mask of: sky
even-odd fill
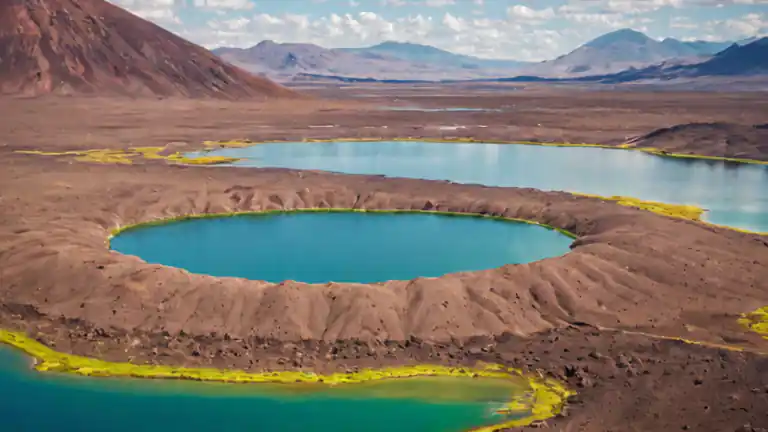
[[[621,28],[633,28],[657,39],[672,37],[684,40],[732,41],[748,37],[768,35],[768,0],[108,0],[191,41],[209,48],[224,46],[248,47],[266,39],[282,42],[312,43],[328,48],[370,46],[388,40],[426,44],[458,53],[488,58],[540,61],[555,58],[602,34]]]

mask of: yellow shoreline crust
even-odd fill
[[[738,320],[739,323],[755,333],[760,334],[763,338],[768,339],[768,305],[752,312],[746,313]]]
[[[574,192],[568,192],[573,195],[594,198],[614,202],[620,205],[641,209],[665,216],[701,222],[701,216],[704,212],[704,209],[692,205],[678,204],[674,204],[652,201],[648,201],[626,196],[613,196],[609,197],[605,196]]]
[[[477,378],[500,378],[521,377],[527,380],[530,388],[527,394],[513,397],[498,413],[522,415],[522,417],[495,425],[472,429],[472,432],[492,432],[501,429],[527,425],[535,421],[548,419],[560,413],[569,397],[576,394],[554,379],[528,375],[519,370],[491,364],[473,368],[432,365],[403,366],[378,369],[365,369],[352,373],[336,373],[325,375],[301,371],[261,372],[249,372],[238,370],[222,370],[210,368],[195,368],[110,362],[56,351],[20,332],[0,330],[0,342],[15,347],[36,359],[35,369],[42,372],[60,372],[92,377],[120,377],[166,379],[183,379],[232,383],[268,383],[281,384],[296,383],[333,385],[358,383],[388,379],[437,376]]]
[[[660,215],[674,218],[690,220],[704,224],[743,233],[764,236],[768,235],[768,232],[758,232],[736,227],[717,224],[702,220],[701,217],[706,211],[698,206],[681,204],[672,204],[660,202],[643,200],[631,197],[623,196],[613,196],[609,197],[605,196],[574,192],[568,192],[572,195],[593,198],[613,202],[624,206],[631,207],[652,212]]]
[[[49,156],[75,156],[75,160],[85,162],[124,164],[128,165],[133,163],[133,158],[138,157],[142,157],[145,159],[157,159],[164,160],[171,163],[195,165],[211,165],[231,163],[239,160],[238,158],[219,156],[211,156],[189,157],[179,152],[177,152],[167,155],[160,154],[165,150],[165,147],[133,147],[127,150],[94,149],[90,150],[57,152],[31,151],[16,151],[16,153]]]

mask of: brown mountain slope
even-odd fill
[[[50,93],[79,93],[233,98],[268,97],[296,97],[300,95],[263,78],[256,77],[217,58],[206,50],[103,0],[1,0],[0,5],[0,93],[36,95]]]

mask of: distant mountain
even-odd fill
[[[764,37],[744,45],[734,44],[725,50],[720,52],[710,59],[700,64],[692,66],[687,70],[698,76],[713,75],[726,76],[737,75],[756,75],[768,74],[768,37]]]
[[[433,54],[422,59],[417,55],[396,55],[398,51],[392,44],[384,43],[371,48],[353,49],[328,49],[313,44],[281,43],[267,40],[249,48],[217,48],[211,51],[226,61],[252,72],[283,81],[291,80],[297,75],[316,76],[340,76],[358,79],[432,80],[451,79],[466,79],[493,76],[502,76],[510,72],[497,71],[489,67],[460,63],[456,59],[462,56],[422,45],[393,43],[400,47],[406,46],[410,49],[417,50],[423,49]],[[505,60],[498,60],[499,64],[512,64]],[[438,57],[444,55],[447,60],[437,61]],[[484,60],[490,65],[497,64],[490,60]],[[475,58],[463,56],[470,60]]]
[[[79,94],[77,93],[232,98],[264,97],[299,97],[297,93],[266,79],[254,76],[221,60],[205,49],[183,39],[104,0],[0,0],[0,93],[36,95],[51,93]]]
[[[382,55],[412,62],[457,68],[472,69],[516,69],[531,63],[521,61],[497,59],[485,59],[472,56],[457,54],[427,45],[406,42],[386,41],[373,46],[362,48],[341,48],[336,50],[368,56]]]
[[[692,58],[701,60],[705,57],[716,53],[730,46],[730,42],[715,42],[699,41],[685,42],[670,38],[657,41],[640,32],[630,29],[621,29],[595,38],[569,53],[553,60],[540,63],[522,70],[524,74],[546,77],[560,77],[589,76],[615,73],[632,68],[640,68],[674,59],[685,62]]]
[[[676,53],[676,57],[702,56],[713,55],[729,47],[734,42],[713,42],[696,40],[698,41],[682,41],[672,38],[666,38],[659,43],[663,46],[671,53]]]
[[[735,42],[683,41],[671,38],[657,41],[636,30],[622,29],[595,38],[573,51],[556,59],[526,66],[521,62],[506,60],[492,60],[457,54],[426,45],[389,41],[365,48],[326,49],[317,45],[264,41],[250,48],[219,48],[212,51],[225,60],[250,71],[281,81],[309,81],[314,80],[348,82],[449,82],[474,80],[527,81],[546,81],[577,78],[592,81],[603,79],[621,79],[639,74],[656,75],[705,62],[717,53],[752,42],[754,38]]]
[[[332,67],[334,62],[349,60],[348,57],[313,44],[287,43],[280,44],[270,40],[265,40],[250,48],[229,48],[225,47],[212,50],[213,53],[234,64],[241,64],[255,71],[264,72],[278,71],[283,72],[295,72],[311,70],[323,70]]]
[[[741,77],[761,75],[768,75],[768,37],[763,37],[745,45],[733,44],[728,48],[705,60],[698,63],[688,64],[660,64],[640,69],[630,70],[608,76],[598,77],[601,81],[615,83],[648,80],[661,80],[684,79],[707,77]]]
[[[614,84],[637,83],[645,84],[674,83],[702,84],[704,88],[710,88],[738,84],[745,88],[764,88],[768,81],[768,36],[744,45],[734,43],[726,49],[710,57],[698,58],[677,58],[642,68],[631,68],[617,73],[576,77],[559,78],[524,75],[501,78],[484,78],[468,80],[429,80],[451,83],[481,82],[485,83],[540,82],[602,84]],[[369,82],[408,83],[416,81],[400,80],[378,80],[372,79],[362,80],[339,76],[320,76],[302,75],[301,80],[323,80],[329,82]]]

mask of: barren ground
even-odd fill
[[[768,105],[758,94],[588,93],[537,88],[492,95],[460,88],[457,96],[440,96],[449,90],[402,88],[396,91],[371,88],[358,91],[380,95],[352,101],[334,100],[250,104],[204,101],[59,98],[0,100],[0,320],[2,327],[22,329],[61,350],[116,360],[173,364],[230,366],[248,369],[301,367],[322,370],[420,362],[466,364],[480,359],[540,370],[568,381],[580,392],[565,416],[547,422],[558,431],[731,431],[768,429],[768,383],[765,341],[735,324],[738,314],[768,304],[768,241],[762,238],[560,193],[510,188],[490,188],[438,182],[291,171],[168,166],[156,160],[125,166],[79,163],[66,158],[14,154],[16,149],[61,150],[174,144],[176,148],[196,148],[203,139],[287,139],[368,136],[470,136],[480,138],[615,143],[663,127],[692,122],[725,122],[745,126],[764,123]],[[580,234],[568,255],[525,265],[404,282],[310,285],[293,282],[278,284],[194,275],[109,251],[104,240],[113,226],[187,213],[317,206],[376,208],[422,208],[493,213],[538,220]],[[443,107],[516,107],[510,112],[415,112],[365,111],[364,102],[374,107],[393,100]],[[744,347],[743,353],[632,334],[628,330]],[[722,150],[696,146],[701,154],[715,154]],[[452,124],[467,128],[450,131],[438,129]]]

